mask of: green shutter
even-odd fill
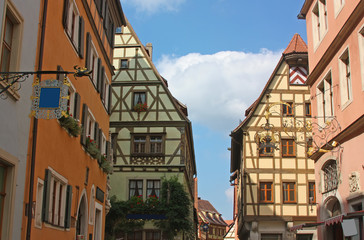
[[[66,200],[65,217],[64,227],[66,228],[70,228],[71,216],[71,212],[72,194],[72,187],[71,185],[67,185]]]
[[[75,94],[75,98],[74,113],[74,118],[76,119],[80,119],[80,111],[81,97],[77,91]]]
[[[69,4],[69,0],[64,0],[63,13],[62,22],[64,29],[68,30],[67,29],[67,24],[68,14]]]
[[[95,122],[94,129],[94,139],[96,144],[99,149],[100,149],[99,134],[100,133],[99,130],[99,126],[98,122]]]
[[[101,60],[102,59],[98,58],[97,67],[97,84],[96,89],[97,87],[97,92],[99,92],[100,94],[101,90],[101,86],[102,82],[101,84],[102,73],[101,69],[102,63],[101,65]]]
[[[87,116],[88,108],[86,104],[83,104],[82,117],[82,130],[81,137],[80,141],[81,139],[81,144],[84,146],[86,146],[86,132]]]
[[[104,66],[102,66],[101,69],[101,75],[99,79],[101,83],[100,86],[100,99],[103,100],[104,85],[105,81],[105,73],[104,75],[105,71]],[[106,99],[105,100],[106,102]]]
[[[112,102],[111,104],[112,98],[112,88],[110,83],[109,88],[108,92],[109,90],[108,102],[108,114],[111,115],[112,109],[111,111],[112,106]]]
[[[78,53],[80,58],[83,58],[84,56],[84,27],[85,25],[84,20],[82,16],[80,16],[79,23],[79,36],[78,41],[79,39],[78,48]]]
[[[51,181],[51,177],[52,175],[49,169],[45,169],[44,185],[43,192],[43,198],[42,215],[42,219],[44,222],[48,222],[49,215],[48,209],[49,211],[50,198],[49,193],[50,195]]]
[[[86,52],[85,67],[89,70],[93,70],[91,69],[90,68],[91,65],[90,60],[91,48],[91,36],[89,32],[87,32],[86,39]]]

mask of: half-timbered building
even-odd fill
[[[150,43],[145,47],[138,38],[132,27],[128,24],[119,29],[115,39],[114,61],[113,63],[116,69],[116,74],[112,81],[112,104],[110,124],[111,129],[114,160],[114,169],[111,178],[111,194],[116,196],[118,200],[127,200],[134,196],[140,196],[145,200],[151,195],[159,196],[163,177],[168,179],[176,175],[184,186],[191,200],[191,215],[193,211],[194,191],[194,179],[196,172],[191,124],[187,116],[187,108],[172,96],[168,88],[167,81],[160,76],[151,59],[152,47]],[[127,234],[126,239],[148,239],[161,239],[162,233],[149,222],[144,226],[144,230]]]
[[[231,134],[231,166],[232,180],[237,186],[237,230],[239,239],[316,239],[316,229],[305,229],[297,232],[297,237],[289,228],[304,222],[316,222],[315,192],[314,163],[308,158],[307,149],[310,142],[310,131],[302,126],[311,118],[309,88],[305,83],[307,76],[307,45],[297,33],[291,40],[259,97],[246,111],[244,120]]]

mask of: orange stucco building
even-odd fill
[[[364,195],[364,167],[363,162],[364,150],[363,146],[364,138],[364,20],[364,1],[358,0],[349,1],[337,0],[330,1],[320,0],[306,0],[298,17],[306,20],[308,43],[309,66],[310,72],[307,82],[310,86],[311,90],[313,125],[313,146],[311,158],[315,161],[316,194],[318,235],[319,239],[342,239],[346,238],[355,239],[364,239],[363,221]]]
[[[43,75],[39,76],[40,82],[50,79],[67,79],[69,83],[68,117],[58,120],[32,119],[30,131],[25,195],[24,206],[28,209],[28,202],[32,201],[32,218],[25,216],[22,223],[22,239],[103,239],[105,217],[110,206],[107,199],[108,189],[107,178],[112,160],[109,133],[110,93],[110,84],[114,69],[111,62],[113,54],[113,45],[115,28],[125,24],[120,2],[116,0],[75,0],[53,1],[42,0],[40,6],[39,27],[36,71],[55,70],[74,71],[74,66],[85,67],[93,71],[90,75],[76,79],[72,74]],[[67,125],[65,121],[72,121],[82,128],[78,133],[76,127]]]

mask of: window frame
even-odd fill
[[[95,127],[96,121],[94,116],[88,107],[87,111],[86,124],[86,137],[90,137],[91,140],[96,140],[95,137],[96,133],[95,132]]]
[[[145,91],[135,91],[134,93],[133,91],[132,98],[132,106],[133,108],[138,104],[140,103],[143,104],[147,103],[147,92]],[[142,102],[137,102],[140,101],[136,99],[137,95],[136,97],[137,94],[141,94],[140,98],[141,97],[144,95],[144,102],[142,98],[141,101]]]
[[[307,117],[311,117],[312,116],[312,112],[311,103],[309,102],[305,102],[305,116]]]
[[[149,198],[149,197],[154,195],[158,198],[160,197],[161,185],[161,180],[159,179],[147,179],[146,182],[146,197]],[[153,184],[152,188],[149,187],[149,182],[152,182]],[[155,183],[158,182],[159,188],[155,187]],[[148,191],[151,189],[152,189],[150,194],[148,194]],[[154,190],[155,194],[152,195],[152,194]]]
[[[133,135],[132,133],[131,144],[131,151],[132,155],[148,155],[155,156],[153,155],[159,156],[163,156],[165,153],[165,133],[150,133],[146,134],[138,133],[134,133]],[[161,142],[159,142],[161,151],[159,152],[151,152],[152,147],[151,144],[152,144],[151,139],[153,137],[159,137],[161,138]],[[144,144],[144,151],[135,151],[136,149],[136,144],[138,144],[135,140],[135,138],[143,138],[145,139]]]
[[[338,60],[339,68],[339,74],[341,105],[341,109],[344,110],[351,102],[353,98],[352,83],[352,76],[350,54],[349,49],[347,46],[344,51],[340,54],[340,56]]]
[[[282,202],[285,203],[297,203],[297,198],[296,183],[294,182],[284,181],[286,182],[282,182]],[[294,199],[291,199],[291,192],[293,192]],[[293,184],[293,189],[290,188],[291,184]],[[286,201],[285,197],[286,195],[287,199]]]
[[[296,155],[296,144],[294,140],[295,139],[289,138],[282,138],[281,141],[281,153],[282,157],[295,157]],[[289,148],[292,147],[292,154],[289,153]],[[285,153],[284,149],[288,150]],[[292,144],[289,143],[291,142]],[[286,143],[288,144],[283,144]]]
[[[308,184],[307,189],[308,187],[308,203],[311,204],[315,204],[316,202],[316,185],[314,181],[309,181]],[[313,196],[313,197],[312,201],[311,198],[310,200],[311,196]],[[313,184],[313,188],[311,187]]]
[[[282,116],[285,117],[293,117],[295,114],[294,107],[294,103],[290,101],[288,102],[284,102],[287,104],[282,104]],[[291,106],[288,106],[289,105]]]
[[[119,65],[120,63],[119,69],[129,69],[129,60],[124,58],[122,58],[121,60],[120,58],[120,62]]]
[[[143,200],[144,194],[144,180],[142,179],[129,179],[128,182],[128,199],[131,199],[131,197],[136,196],[136,197],[141,196]],[[136,195],[136,191],[132,196],[131,194],[131,190],[134,189],[134,188],[131,188],[131,183],[133,182],[137,183],[135,184],[135,189],[139,190],[138,191]],[[141,182],[141,190],[138,186],[138,182]],[[141,193],[139,192],[140,190],[141,192]]]
[[[259,184],[259,202],[262,203],[274,203],[274,186],[273,181],[260,181]],[[271,199],[269,201],[267,198],[267,192],[270,191],[271,195]],[[262,201],[262,191],[264,192],[264,198]],[[267,188],[267,183],[268,184],[270,184],[270,189]],[[262,189],[262,185],[265,185],[266,187],[263,189]]]
[[[322,193],[326,193],[334,190],[339,188],[338,187],[339,183],[338,180],[337,165],[336,160],[332,159],[330,159],[325,163],[321,169],[321,173],[322,185]],[[334,170],[325,170],[328,169],[331,165],[335,165],[336,171]],[[331,180],[333,182],[328,182],[327,180]]]
[[[325,76],[317,86],[316,91],[317,98],[316,102],[318,111],[318,121],[320,125],[323,125],[334,116],[334,94],[332,82],[332,74],[331,69],[330,69]]]

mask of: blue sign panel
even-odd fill
[[[60,88],[47,88],[43,87],[40,91],[40,95],[39,108],[59,108],[60,98]]]

